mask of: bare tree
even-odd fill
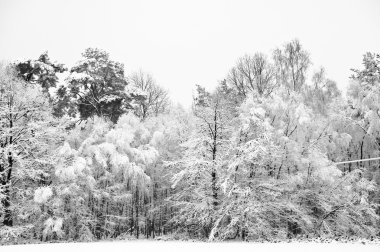
[[[276,77],[277,83],[281,85],[285,85],[288,89],[294,91],[299,92],[305,83],[306,77],[306,72],[309,67],[311,63],[309,53],[303,49],[298,39],[294,40],[285,44],[283,49],[275,49],[273,56],[276,67]]]
[[[151,74],[144,72],[140,70],[140,71],[133,73],[130,77],[131,84],[135,87],[140,89],[146,93],[146,99],[143,101],[139,101],[138,104],[139,104],[137,113],[140,118],[144,120],[147,117],[152,115],[156,116],[161,113],[163,113],[167,111],[170,103],[167,90],[164,89],[158,85],[154,79]]]
[[[238,59],[236,66],[231,69],[227,79],[228,84],[233,87],[237,90],[238,94],[243,97],[247,96],[249,92],[256,92],[260,96],[266,96],[270,94],[273,90],[275,86],[274,78],[275,76],[275,72],[272,66],[265,55],[261,53],[256,53],[254,56],[246,55]]]
[[[247,87],[245,84],[244,78],[237,68],[238,67],[233,67],[227,77],[227,81],[229,85],[233,87],[237,92],[239,96],[243,97],[243,98],[247,96],[247,91],[248,93]]]

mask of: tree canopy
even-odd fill
[[[380,112],[380,54],[366,53],[363,57],[363,68],[353,69],[346,96],[322,66],[312,70],[311,57],[298,40],[293,40],[276,49],[270,57],[260,52],[240,57],[212,91],[196,84],[192,108],[187,110],[170,102],[168,92],[157,83],[152,75],[143,71],[127,74],[123,64],[112,60],[107,52],[97,48],[87,48],[77,63],[68,70],[62,64],[52,63],[46,52],[35,60],[0,66],[0,243],[16,243],[42,241],[89,241],[109,239],[195,239],[203,241],[245,240],[250,241],[272,241],[303,238],[369,238],[379,236],[380,228]]]

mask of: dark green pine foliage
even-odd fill
[[[30,83],[35,84],[39,84],[42,88],[43,92],[49,97],[50,104],[52,104],[53,108],[53,115],[57,117],[62,117],[65,113],[71,116],[75,116],[75,109],[74,105],[70,101],[70,97],[66,91],[66,87],[62,85],[57,89],[55,97],[51,97],[49,91],[50,88],[55,88],[59,82],[58,73],[62,73],[68,70],[63,64],[56,63],[51,61],[48,55],[48,52],[44,52],[37,60],[32,60],[30,59],[26,61],[17,63],[15,64],[15,68],[19,77]]]
[[[57,117],[61,117],[65,115],[67,115],[74,118],[77,112],[77,109],[74,102],[73,103],[73,98],[70,93],[70,91],[68,87],[64,85],[61,85],[56,91],[56,95],[54,100],[53,115]]]
[[[33,83],[37,83],[41,85],[44,92],[48,93],[49,87],[56,87],[58,80],[57,73],[62,73],[67,70],[63,64],[53,63],[50,59],[47,51],[40,55],[39,60],[29,60],[22,62],[16,63],[16,68],[18,75],[28,82]]]
[[[82,54],[83,59],[74,66],[70,71],[70,75],[67,79],[70,92],[74,99],[81,119],[84,120],[95,115],[108,118],[115,123],[120,115],[133,108],[133,101],[140,99],[144,99],[144,95],[135,90],[129,88],[128,84],[125,77],[124,68],[123,64],[110,60],[108,52],[98,49],[89,48]]]

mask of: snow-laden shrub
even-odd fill
[[[43,239],[46,240],[50,238],[60,238],[63,234],[62,230],[63,220],[60,218],[48,218],[44,223],[43,235]]]
[[[41,204],[45,203],[50,199],[53,194],[53,192],[51,188],[49,187],[41,187],[37,189],[36,188],[34,195],[34,201],[37,203]]]

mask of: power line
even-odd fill
[[[378,158],[374,158],[362,159],[349,161],[337,162],[335,163],[336,165],[349,163],[353,163],[367,161],[376,160],[380,160],[380,157],[376,157]]]

